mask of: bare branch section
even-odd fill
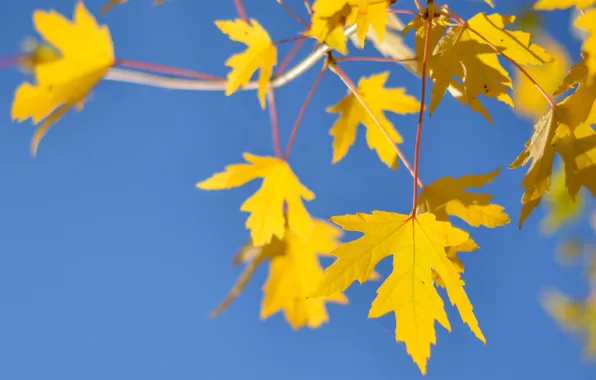
[[[144,85],[173,90],[204,91],[225,91],[226,85],[226,80],[199,80],[193,79],[175,78],[133,70],[118,68],[111,68],[104,78],[106,80]],[[270,84],[271,88],[278,88],[292,81],[297,78],[308,70],[327,55],[332,49],[327,44],[322,44],[303,60],[285,72],[277,76],[272,77]],[[258,89],[258,81],[251,81],[245,86],[238,90],[254,90]],[[355,33],[357,25],[353,25],[345,29],[344,34],[348,37]]]

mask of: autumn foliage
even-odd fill
[[[230,69],[226,79],[202,73],[117,59],[108,26],[100,24],[80,0],[76,4],[72,21],[52,10],[35,10],[32,22],[43,40],[18,57],[18,64],[30,70],[31,78],[16,89],[12,106],[12,118],[19,122],[31,119],[36,128],[29,149],[36,156],[42,137],[73,108],[81,112],[90,91],[108,75],[125,75],[124,67],[195,80],[197,86],[218,87],[228,96],[242,90],[255,89],[259,105],[271,113],[274,148],[270,157],[244,153],[242,162],[231,164],[195,185],[199,190],[233,190],[257,179],[261,187],[238,207],[248,214],[245,226],[251,237],[233,261],[246,267],[234,287],[212,315],[220,314],[239,295],[258,266],[268,265],[269,275],[263,287],[262,319],[281,311],[292,328],[319,327],[329,320],[326,303],[349,303],[345,291],[353,282],[380,281],[368,315],[372,319],[393,312],[396,322],[395,335],[424,375],[436,340],[436,323],[451,331],[444,303],[456,307],[462,320],[482,343],[487,343],[465,289],[475,285],[464,282],[465,266],[458,254],[480,249],[473,237],[475,228],[496,228],[511,222],[503,207],[491,202],[492,195],[478,190],[495,179],[501,169],[488,167],[485,174],[471,174],[456,178],[449,175],[427,184],[419,175],[419,156],[425,115],[432,115],[447,95],[493,122],[485,103],[499,101],[536,120],[532,134],[508,168],[527,170],[522,183],[520,227],[544,198],[551,206],[550,229],[573,217],[585,190],[596,196],[596,107],[596,9],[594,0],[538,0],[533,7],[538,11],[577,7],[583,10],[574,25],[586,33],[580,60],[570,67],[571,58],[556,41],[544,34],[539,38],[513,25],[515,16],[481,12],[465,21],[456,10],[430,0],[305,0],[310,19],[302,20],[285,4],[281,4],[305,27],[290,39],[275,41],[258,21],[247,17],[238,0],[239,18],[215,21],[216,28],[239,45],[224,64]],[[367,145],[390,170],[408,170],[413,177],[412,208],[407,210],[360,212],[351,209],[329,221],[310,215],[307,205],[316,195],[293,171],[289,158],[300,121],[323,75],[335,75],[346,85],[346,96],[331,103],[325,110],[337,116],[328,133],[333,137],[332,164],[342,160],[355,142],[359,126],[365,128]],[[274,89],[297,77],[316,63],[321,62],[320,73],[299,114],[285,150],[281,147]],[[588,353],[596,354],[596,292],[585,301],[574,301],[556,292],[545,298],[545,307],[563,323],[586,336]],[[396,61],[420,77],[422,99],[415,99],[406,88],[385,86],[391,72],[372,73],[355,82],[341,69],[344,61]],[[409,20],[401,34],[413,34],[415,43],[408,56],[364,57],[349,54],[370,43],[377,45],[397,36],[389,24],[397,13]],[[309,64],[288,69],[290,61],[307,38],[317,42]],[[405,124],[417,120],[417,140],[405,141],[387,114],[398,114]],[[376,263],[391,255],[394,271],[384,280],[375,272]],[[398,146],[407,143],[416,146],[413,163],[408,161]],[[279,60],[277,45],[292,42],[296,48]],[[363,234],[353,241],[341,242],[342,229]],[[324,269],[319,260],[322,255],[336,258],[330,266]],[[596,283],[596,262],[593,258],[589,280]],[[552,175],[556,157],[560,157],[564,165]],[[468,225],[465,230],[451,224],[456,218]],[[125,1],[109,1],[102,13]],[[437,291],[443,286],[446,298]],[[347,48],[351,39],[356,49]],[[138,80],[152,80],[141,75]]]

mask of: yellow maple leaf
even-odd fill
[[[335,50],[344,55],[348,54],[347,45],[347,37],[344,32],[344,28],[348,25],[356,24],[356,34],[362,48],[364,45],[367,32],[371,26],[381,42],[384,38],[388,21],[387,16],[387,11],[392,2],[387,0],[316,0],[313,5],[313,9],[312,24],[310,30],[305,33],[318,40],[325,43]]]
[[[388,0],[359,0],[357,8],[353,11],[351,19],[348,20],[351,24],[350,20],[354,18],[353,22],[357,24],[357,28],[356,32],[361,46],[364,47],[366,36],[370,26],[374,30],[379,41],[383,41],[385,36],[388,20],[387,11],[392,2]]]
[[[415,16],[409,23],[405,25],[402,31],[402,36],[404,36],[413,29],[415,32],[415,49],[419,72],[422,73],[422,65],[424,54],[425,41],[427,30],[426,23],[430,21],[431,23],[430,33],[428,47],[429,51],[427,56],[431,58],[436,46],[444,34],[447,27],[447,17],[441,16],[430,20],[421,16]]]
[[[109,0],[106,4],[101,10],[100,13],[103,14],[109,11],[110,9],[116,5],[123,4],[129,1],[127,0]],[[156,5],[165,3],[166,0],[154,0],[152,4]]]
[[[407,95],[404,88],[384,88],[389,75],[388,71],[379,74],[361,78],[358,84],[358,93],[363,99],[390,138],[390,142],[361,103],[351,91],[336,104],[327,108],[327,112],[340,114],[329,133],[334,137],[333,146],[333,164],[344,158],[355,141],[358,125],[363,124],[366,128],[366,139],[370,149],[375,149],[381,161],[393,169],[397,169],[398,159],[392,143],[400,144],[403,140],[389,119],[385,116],[384,111],[389,111],[399,114],[405,114],[419,112],[420,104],[415,97]]]
[[[556,321],[571,332],[585,336],[586,344],[585,352],[589,356],[596,357],[596,290],[586,301],[579,301],[571,299],[557,291],[549,291],[543,298],[543,306]]]
[[[505,225],[510,222],[509,216],[504,211],[504,207],[496,204],[491,204],[492,195],[483,193],[471,193],[467,191],[468,188],[484,186],[492,181],[500,171],[500,167],[491,173],[476,175],[467,175],[456,178],[449,176],[441,178],[423,188],[418,199],[418,205],[420,212],[429,211],[436,215],[438,221],[448,221],[448,215],[456,216],[474,227],[484,226],[492,228]]]
[[[577,7],[581,9],[586,8],[595,4],[596,0],[539,0],[534,4],[533,8],[539,10],[545,10],[564,9],[572,7]]]
[[[269,243],[275,235],[278,239],[284,239],[286,219],[284,215],[284,205],[287,204],[287,221],[293,232],[307,240],[312,232],[311,218],[301,199],[312,200],[316,197],[310,190],[301,183],[287,162],[275,157],[259,156],[246,153],[242,156],[248,163],[237,164],[226,166],[225,170],[201,182],[197,183],[197,187],[204,190],[219,190],[239,187],[257,178],[264,178],[260,189],[243,203],[240,210],[250,213],[245,226],[251,231],[251,238],[255,246],[261,246]]]
[[[578,17],[574,23],[574,26],[587,32],[588,36],[585,40],[582,46],[582,50],[587,53],[586,62],[588,73],[587,83],[590,85],[594,82],[594,77],[596,77],[596,9],[590,9]]]
[[[347,43],[347,38],[344,33],[344,28],[348,19],[352,13],[353,9],[348,2],[348,0],[316,0],[313,5],[313,14],[311,20],[311,28],[304,34],[316,38],[320,43],[325,43],[333,49],[344,55],[348,54]]]
[[[502,226],[509,223],[510,219],[502,206],[490,203],[493,195],[482,193],[470,193],[466,189],[484,186],[493,181],[500,171],[500,167],[491,173],[476,175],[467,175],[456,178],[449,176],[441,178],[423,188],[419,196],[417,213],[430,212],[434,214],[439,221],[449,221],[449,216],[457,216],[473,227],[485,226],[491,228]],[[470,252],[480,248],[471,237],[467,241],[457,246],[445,248],[447,256],[459,273],[463,273],[464,269],[463,263],[457,256],[458,252]],[[437,273],[433,270],[433,278],[441,287],[444,283]]]
[[[408,352],[424,375],[432,344],[436,344],[435,320],[450,331],[450,325],[444,307],[443,302],[432,281],[432,270],[436,271],[444,282],[451,303],[456,305],[464,322],[468,324],[477,337],[485,343],[485,339],[474,315],[472,306],[463,288],[463,283],[458,272],[447,256],[444,247],[456,247],[468,241],[469,235],[465,231],[455,228],[448,222],[437,221],[432,213],[423,213],[414,218],[409,215],[373,210],[372,214],[360,214],[331,217],[331,220],[346,230],[365,233],[359,239],[342,244],[331,253],[338,259],[325,270],[325,276],[312,296],[324,296],[344,291],[357,279],[361,284],[368,278],[379,261],[388,256],[393,254],[393,271],[380,287],[369,311],[369,318],[376,318],[390,312],[395,313],[396,323],[396,340],[405,343]]]
[[[493,8],[495,7],[495,5],[493,1],[494,0],[484,0],[484,2],[488,5]]]
[[[115,61],[113,46],[109,30],[105,25],[100,26],[81,1],[77,1],[72,22],[53,10],[48,12],[36,10],[32,16],[36,29],[45,40],[60,52],[60,58],[37,63],[34,68],[35,85],[27,82],[21,84],[15,92],[12,108],[12,118],[20,122],[31,118],[35,125],[43,121],[34,134],[31,145],[32,154],[35,155],[40,141],[52,124],[59,119],[74,105],[81,111],[88,93],[104,76]]]
[[[540,66],[525,66],[525,71],[544,89],[547,94],[552,94],[559,86],[561,82],[566,76],[570,68],[570,58],[564,46],[543,33],[539,41],[556,60]],[[515,112],[521,115],[535,119],[545,114],[548,110],[550,105],[532,82],[520,71],[517,69],[513,89],[513,96],[515,107]]]
[[[273,73],[273,68],[277,63],[277,48],[272,42],[268,33],[256,20],[251,19],[250,24],[240,19],[231,21],[227,20],[220,20],[214,21],[218,28],[232,40],[246,44],[247,48],[244,52],[233,55],[227,60],[225,65],[232,68],[227,78],[226,95],[228,96],[234,93],[242,86],[247,84],[257,69],[260,69],[258,92],[261,107],[264,109],[266,105],[265,97],[269,87],[269,83]]]
[[[339,239],[342,234],[341,230],[328,222],[318,219],[313,219],[313,233],[309,239],[304,240],[287,228],[282,240],[275,238],[263,247],[256,247],[251,243],[247,244],[240,253],[241,259],[234,260],[248,263],[246,267],[227,297],[210,315],[215,316],[228,307],[231,302],[240,294],[258,267],[265,262],[269,262],[269,276],[263,288],[264,296],[261,308],[261,318],[265,319],[280,311],[284,313],[286,319],[293,329],[298,329],[304,326],[312,328],[318,328],[329,319],[325,305],[328,301],[347,305],[348,301],[342,292],[327,297],[313,298],[307,298],[323,277],[323,270],[319,261],[319,256],[328,254],[339,245]]]
[[[582,186],[587,187],[592,193],[596,195],[596,133],[590,125],[590,111],[596,98],[596,92],[593,88],[580,84],[585,82],[585,75],[575,92],[559,103],[555,109],[551,110],[534,125],[534,133],[522,152],[510,166],[511,170],[531,162],[528,171],[522,182],[522,187],[526,187],[522,200],[522,210],[519,222],[520,229],[525,220],[541,201],[545,193],[550,190],[553,162],[557,153],[561,154],[565,167],[565,185],[572,199],[574,199]],[[578,71],[572,69],[571,75],[576,76]]]
[[[483,13],[478,13],[467,22],[468,27],[460,26],[452,27],[439,42],[429,61],[429,72],[434,84],[431,96],[430,113],[434,112],[448,87],[459,80],[463,87],[464,95],[460,100],[484,116],[492,123],[491,117],[479,99],[480,95],[497,99],[513,107],[513,102],[507,91],[513,86],[508,73],[499,62],[499,54],[482,38],[471,30],[477,32],[497,48],[522,65],[541,65],[553,59],[543,48],[531,42],[530,33],[504,29],[514,21],[516,17],[497,14],[487,15]]]

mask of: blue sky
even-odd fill
[[[393,339],[394,318],[365,319],[377,284],[353,285],[348,291],[350,306],[330,306],[331,323],[318,330],[292,331],[280,314],[262,322],[258,316],[265,271],[263,267],[235,303],[216,320],[207,315],[228,292],[240,270],[231,266],[232,258],[248,236],[239,206],[258,184],[227,192],[201,192],[194,183],[241,159],[241,152],[272,155],[268,115],[259,108],[255,93],[241,93],[228,98],[220,93],[178,92],[110,82],[100,83],[83,113],[69,113],[42,141],[36,160],[29,155],[31,123],[15,124],[9,118],[13,91],[25,77],[16,70],[0,71],[0,101],[4,116],[0,133],[0,174],[3,178],[0,210],[0,377],[13,380],[233,379],[418,379],[422,377],[402,346]],[[471,232],[482,249],[465,255],[467,291],[489,344],[483,346],[449,307],[453,330],[450,334],[438,327],[438,341],[429,364],[427,379],[594,379],[596,367],[582,357],[582,343],[560,330],[536,301],[542,290],[555,286],[580,297],[588,291],[578,268],[560,269],[553,256],[557,237],[541,238],[537,226],[544,211],[541,207],[519,232],[515,222],[498,230],[478,229]],[[318,196],[307,208],[318,217],[375,210],[408,212],[411,200],[411,177],[403,168],[391,173],[368,148],[361,129],[358,142],[341,163],[331,166],[331,137],[327,134],[336,116],[323,112],[346,93],[339,79],[326,75],[305,116],[290,161],[296,173]],[[99,19],[111,27],[117,57],[173,65],[225,76],[224,59],[243,48],[227,40],[214,26],[213,20],[236,17],[232,0],[208,1],[174,0],[155,8],[150,0],[133,0]],[[425,122],[420,166],[425,183],[446,175],[489,172],[502,165],[502,174],[487,188],[516,221],[519,215],[523,169],[513,172],[506,169],[530,135],[531,123],[515,116],[506,106],[488,101],[495,126],[447,97],[433,116]],[[0,15],[0,56],[15,54],[23,37],[34,33],[31,21],[32,10],[53,8],[71,17],[74,0],[24,0],[6,2]],[[276,40],[295,35],[300,26],[273,1],[244,0],[249,15],[258,19]],[[314,69],[276,93],[284,143],[302,102],[318,71]],[[419,81],[397,65],[348,63],[344,68],[354,78],[391,69],[390,86],[406,86],[411,94],[420,95]],[[547,15],[548,30],[567,44],[574,59],[578,59],[579,42],[568,36],[568,16],[565,12]],[[402,150],[412,158],[416,116],[391,117],[406,140]],[[451,4],[465,16],[488,9],[480,0]],[[522,7],[519,1],[496,0],[498,12],[516,12]],[[87,0],[87,6],[96,13],[104,0]],[[570,229],[587,237],[594,235],[580,224]],[[287,0],[288,4],[304,15],[300,0]],[[389,261],[382,262],[378,270],[386,276],[391,269]]]

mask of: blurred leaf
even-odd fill
[[[540,31],[535,31],[539,36],[537,40],[552,56],[556,58],[553,62],[549,62],[539,66],[528,66],[524,68],[527,72],[547,93],[551,94],[555,91],[566,76],[571,64],[569,55],[565,47],[552,38]],[[535,86],[528,78],[525,74],[518,70],[515,75],[515,79],[513,89],[513,95],[515,107],[514,111],[523,116],[533,119],[537,119],[547,112],[550,107],[548,103]]]
[[[524,10],[518,17],[516,20],[516,25],[519,29],[534,33],[535,29],[541,29],[543,23],[542,20],[541,14],[533,9],[529,8]]]
[[[556,321],[564,328],[574,333],[585,336],[586,344],[586,355],[591,356],[596,356],[596,291],[585,301],[572,300],[563,294],[557,291],[549,291],[543,298],[543,306]]]
[[[564,165],[560,165],[553,174],[551,183],[550,190],[545,196],[548,212],[541,224],[541,232],[547,234],[551,234],[555,232],[562,226],[575,220],[579,215],[584,204],[583,192],[579,193],[575,202],[572,199],[566,186]]]
[[[563,265],[567,265],[577,260],[581,255],[584,250],[584,245],[581,239],[577,237],[567,237],[558,245],[557,250],[557,258]]]
[[[589,274],[589,279],[592,284],[592,285],[596,287],[596,251],[594,251],[593,253],[592,251],[592,256],[590,262],[588,276]]]

